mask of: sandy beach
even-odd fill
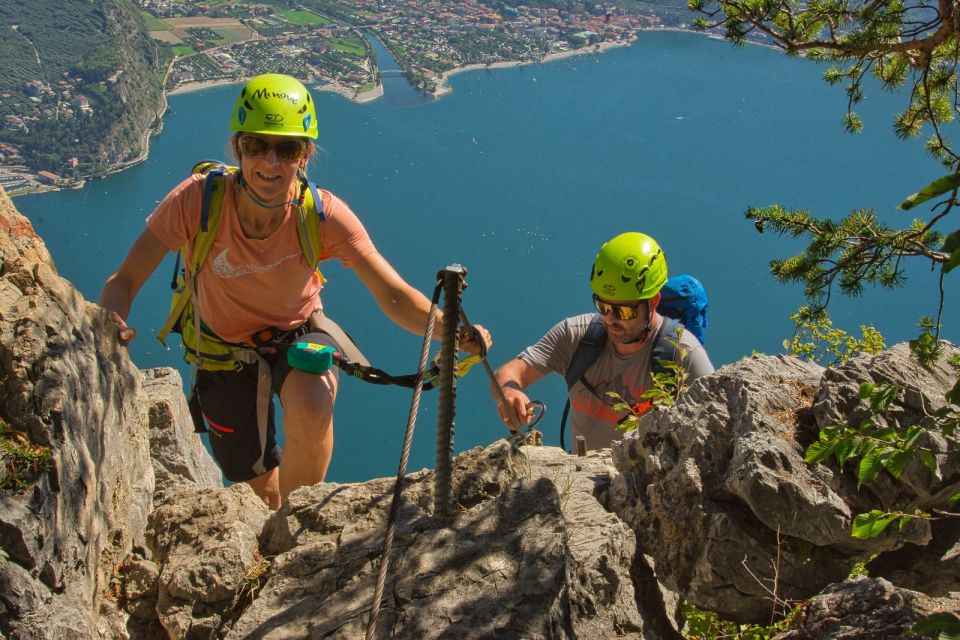
[[[243,80],[227,79],[220,79],[207,81],[186,83],[166,92],[167,96],[184,93],[193,92],[204,89],[219,86],[231,84],[239,84]]]

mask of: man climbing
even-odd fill
[[[653,385],[652,373],[660,369],[657,360],[663,358],[680,361],[690,380],[713,372],[714,368],[702,344],[690,331],[682,331],[679,339],[680,349],[674,348],[667,339],[675,340],[679,323],[664,318],[656,309],[661,299],[661,289],[667,281],[667,266],[664,254],[654,239],[641,233],[629,232],[617,236],[600,247],[590,275],[590,285],[597,314],[585,314],[561,320],[539,340],[497,370],[496,379],[503,390],[504,404],[492,387],[501,420],[512,430],[528,422],[531,403],[524,390],[548,373],[555,372],[567,378],[573,437],[584,436],[588,450],[607,447],[623,433],[616,428],[631,412],[614,410],[615,401],[607,392],[617,393],[637,416],[652,407],[641,395]],[[596,346],[591,350],[580,343],[591,343]],[[513,423],[513,416],[519,416],[519,423]]]

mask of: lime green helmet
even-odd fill
[[[647,235],[636,232],[628,232],[619,235],[602,245],[595,259],[590,278],[590,285],[594,294],[606,299],[618,301],[645,300],[653,297],[660,291],[667,279],[667,266],[664,254],[655,240]]]
[[[231,119],[230,127],[232,131],[285,136],[305,137],[316,139],[318,135],[314,103],[306,87],[299,81],[291,76],[280,74],[262,74],[251,79],[242,89],[236,101]]]

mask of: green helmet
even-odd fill
[[[230,125],[232,131],[285,136],[307,137],[313,139],[318,137],[315,108],[312,98],[305,86],[293,77],[281,74],[262,74],[251,79],[241,90],[234,107]]]
[[[598,296],[611,300],[624,301],[649,299],[656,295],[667,280],[667,267],[665,257],[660,247],[654,239],[644,234],[636,232],[627,232],[615,237],[601,246],[595,259],[590,278],[591,289]]]

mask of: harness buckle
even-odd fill
[[[253,364],[258,362],[259,355],[254,349],[239,349],[236,354],[237,361],[244,364]]]

